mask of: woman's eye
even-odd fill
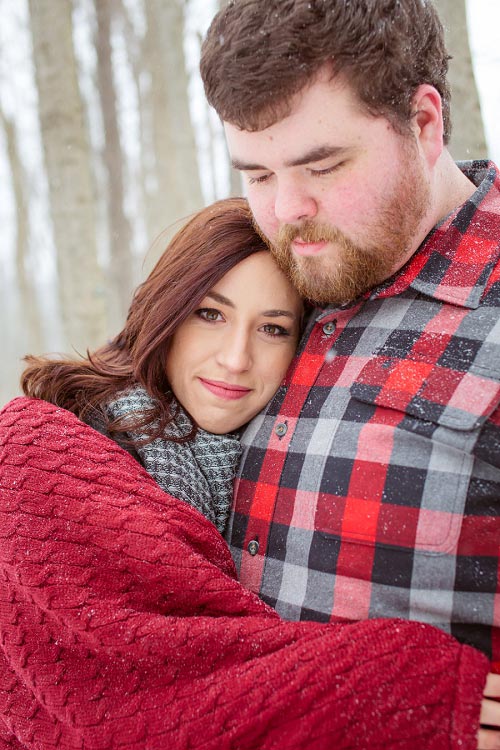
[[[288,336],[290,335],[289,331],[285,328],[279,325],[273,324],[265,324],[261,329],[265,334],[271,336],[271,337]]]
[[[209,322],[216,322],[223,319],[222,315],[217,309],[207,308],[202,308],[194,312],[198,317]]]

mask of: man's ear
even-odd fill
[[[444,148],[443,139],[443,122],[441,97],[438,91],[432,86],[428,84],[421,84],[417,89],[412,100],[412,125],[414,133],[430,166],[434,166]]]

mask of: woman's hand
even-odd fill
[[[481,710],[480,717],[481,728],[478,735],[478,750],[500,750],[500,675],[490,673],[487,678]]]

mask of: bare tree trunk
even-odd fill
[[[139,36],[130,18],[128,9],[123,0],[113,0],[115,4],[116,16],[120,22],[124,39],[126,52],[132,75],[132,84],[135,89],[134,93],[137,98],[138,137],[140,154],[137,165],[137,171],[135,175],[137,199],[138,203],[136,207],[136,217],[147,229],[150,224],[148,213],[149,202],[147,197],[148,167],[148,161],[145,155],[148,151],[148,128],[151,118],[147,89],[144,85],[144,78],[148,75],[144,60],[143,39]],[[145,242],[146,246],[153,236],[150,231]],[[149,144],[149,152],[151,149],[151,144]]]
[[[42,346],[42,329],[38,304],[32,276],[27,269],[29,242],[29,220],[28,215],[29,183],[24,167],[20,158],[15,125],[0,108],[0,121],[5,134],[16,213],[15,220],[16,231],[15,280],[6,281],[5,287],[1,288],[2,278],[0,274],[0,290],[3,320],[0,326],[0,350],[2,354],[2,376],[0,380],[0,404],[19,394],[19,379],[22,369],[21,358],[29,352],[39,352]]]
[[[235,196],[237,197],[243,195],[242,177],[240,172],[232,168],[230,161],[230,156],[226,145],[226,150],[229,167],[229,177],[230,181],[229,188],[229,192],[230,196]],[[218,5],[219,10],[221,10],[228,4],[228,0],[219,0]]]
[[[186,71],[183,47],[184,25],[184,4],[182,0],[146,0],[145,7],[147,26],[144,54],[151,81],[150,98],[151,127],[154,161],[149,198],[150,202],[150,230],[152,238],[174,222],[188,215],[203,205],[199,176],[195,142],[188,104],[188,77]]]
[[[229,163],[229,167],[230,185],[229,192],[230,196],[237,197],[242,196],[244,192],[242,182],[242,177],[240,172],[232,167]],[[227,151],[228,161],[230,161],[229,151],[228,153]]]
[[[71,4],[66,0],[29,0],[35,69],[39,103],[39,113],[48,182],[52,221],[57,254],[61,308],[63,323],[68,344],[81,351],[101,343],[106,335],[106,313],[103,275],[97,260],[96,236],[95,198],[91,167],[91,156],[78,81],[72,34]]]
[[[222,126],[218,120],[213,121],[212,113],[208,111],[207,116],[208,129],[210,136],[210,151],[213,195],[217,197],[221,195],[219,176],[227,177],[229,184],[229,193],[226,186],[223,197],[229,196],[238,197],[243,195],[242,177],[240,172],[232,168],[229,151]]]
[[[434,0],[446,31],[446,37],[448,49],[453,58],[450,63],[449,77],[452,93],[452,121],[453,125],[450,151],[456,159],[487,158],[487,148],[478,94],[472,65],[467,25],[465,0]]]
[[[130,302],[134,284],[131,251],[132,233],[130,224],[124,210],[124,182],[123,173],[124,155],[121,146],[116,103],[117,99],[113,75],[111,36],[112,17],[114,12],[114,2],[110,0],[95,0],[97,24],[96,39],[98,85],[104,128],[105,145],[104,150],[104,161],[107,178],[106,198],[108,213],[108,224],[111,260],[110,273],[114,295],[118,302],[118,314],[120,319],[125,317]]]
[[[15,322],[17,327],[22,327],[26,332],[26,345],[30,351],[38,351],[42,344],[42,330],[36,294],[31,274],[27,271],[29,244],[29,218],[28,213],[29,183],[24,166],[20,158],[15,126],[0,109],[0,120],[3,126],[6,137],[9,162],[10,166],[16,211],[16,266],[17,290],[19,297],[19,304],[23,320]]]
[[[12,179],[12,184],[16,209],[16,270],[19,284],[26,281],[26,264],[28,256],[29,241],[28,201],[26,193],[26,187],[28,183],[23,165],[20,159],[14,123],[0,110],[0,119],[6,136],[7,150]]]

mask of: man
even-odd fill
[[[454,163],[446,147],[450,134],[448,63],[441,24],[431,2],[414,0],[233,0],[213,21],[202,50],[201,70],[208,99],[223,120],[233,164],[243,173],[257,226],[302,294],[320,305],[312,315],[297,359],[282,390],[244,435],[245,450],[227,537],[243,583],[289,619],[400,617],[431,622],[500,661],[500,262],[500,172],[489,162]]]

